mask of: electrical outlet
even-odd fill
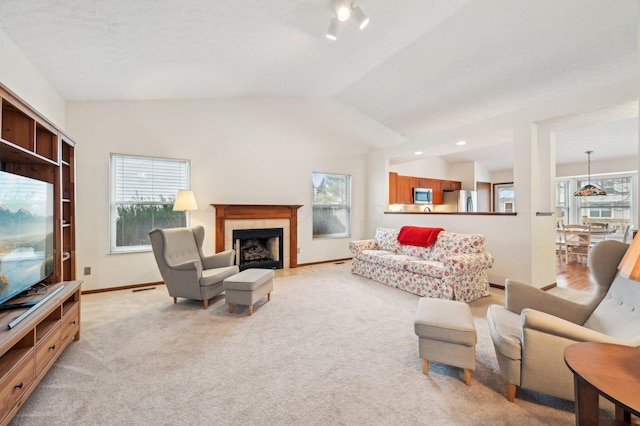
[[[85,276],[90,275],[91,275],[91,267],[84,267],[84,274]]]
[[[297,249],[297,250],[298,255],[301,251],[299,246]]]

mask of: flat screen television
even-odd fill
[[[43,181],[14,174],[0,170],[0,304],[26,291],[51,275],[54,270],[53,231],[54,219],[53,215],[54,199],[53,184]]]

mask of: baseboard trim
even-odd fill
[[[344,258],[342,259],[328,260],[324,261],[305,263],[300,263],[297,265],[298,267],[303,266],[308,266],[322,264],[343,262],[352,260],[352,258]]]
[[[122,286],[88,290],[81,291],[81,294],[90,294],[124,290],[131,290],[159,285],[164,285],[164,281],[154,282],[137,284]],[[332,263],[340,263],[352,260],[352,258],[343,258],[339,259],[329,260],[324,261],[304,263],[298,263],[298,267]],[[497,284],[489,283],[490,287],[504,290],[506,286]],[[554,283],[541,289],[545,291],[550,289],[556,287],[556,283]]]
[[[105,288],[81,291],[81,294],[90,294],[108,292],[112,291],[127,290],[132,290],[145,287],[150,287],[158,285],[164,285],[164,281],[159,281],[157,282],[145,283],[137,284],[122,286]]]

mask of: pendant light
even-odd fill
[[[593,151],[586,151],[588,158],[588,181],[587,185],[586,185],[574,192],[574,196],[602,196],[607,195],[606,191],[605,191],[597,186],[591,184],[590,179],[590,156]]]

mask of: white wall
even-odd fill
[[[214,253],[215,211],[211,203],[266,204],[300,204],[298,230],[299,264],[351,257],[346,239],[312,240],[311,207],[311,175],[313,171],[350,174],[352,178],[352,236],[357,239],[364,235],[367,179],[364,155],[370,144],[387,144],[398,135],[331,98],[260,98],[211,100],[130,102],[73,102],[68,104],[67,113],[70,132],[77,141],[77,275],[85,280],[84,290],[121,286],[161,280],[151,252],[120,254],[109,254],[109,153],[120,153],[190,159],[192,167],[191,181],[200,210],[192,213],[192,224],[205,226],[206,252]],[[83,267],[92,267],[92,275],[82,277]]]
[[[29,104],[41,114],[60,128],[65,129],[65,100],[32,64],[2,30],[0,30],[0,82],[6,87]]]
[[[414,176],[438,179],[447,179],[449,163],[437,157],[430,157],[418,160],[389,166],[389,171],[395,172],[404,176]]]

